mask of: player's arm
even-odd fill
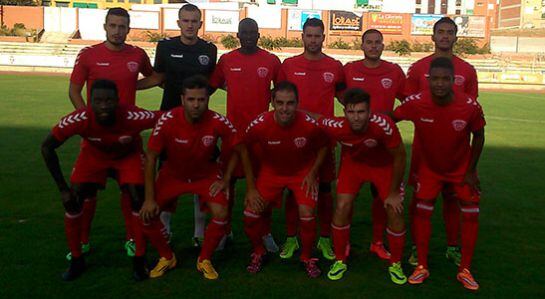
[[[328,146],[324,146],[319,149],[315,162],[308,173],[305,177],[302,183],[301,188],[306,188],[305,190],[307,197],[310,194],[318,194],[318,184],[317,180],[319,171],[324,161],[328,151]]]
[[[41,148],[42,156],[49,171],[54,180],[61,195],[61,200],[66,211],[72,214],[80,213],[82,207],[80,202],[76,200],[76,197],[68,185],[66,181],[60,165],[58,156],[55,149],[59,148],[65,141],[59,141],[51,132],[42,143]]]
[[[471,151],[470,158],[470,162],[467,171],[465,175],[464,182],[468,184],[473,188],[478,191],[480,191],[480,183],[477,174],[477,166],[484,146],[485,138],[484,128],[480,129],[472,132]]]
[[[406,157],[405,148],[403,142],[400,142],[397,147],[387,149],[393,158],[393,169],[390,193],[384,203],[385,207],[389,205],[393,208],[396,213],[402,213],[403,209],[403,196],[400,189],[402,182],[404,174],[406,163]]]
[[[165,81],[166,76],[165,73],[161,73],[154,71],[153,71],[151,75],[147,77],[141,79],[137,81],[137,90],[142,90],[151,88],[157,86],[161,84]]]
[[[212,197],[216,196],[219,192],[223,191],[227,191],[235,168],[239,160],[238,150],[237,149],[239,145],[234,147],[234,148],[231,154],[230,154],[227,166],[222,178],[213,183],[209,188],[210,194]]]
[[[85,108],[85,103],[83,98],[81,94],[83,87],[83,85],[77,84],[70,82],[69,87],[69,97],[73,105],[76,110],[78,109]]]
[[[156,167],[157,160],[159,156],[159,153],[152,150],[148,149],[145,156],[145,166],[144,170],[145,180],[145,198],[144,202],[140,211],[140,216],[145,223],[149,223],[151,219],[159,214],[159,207],[155,200],[155,189]]]

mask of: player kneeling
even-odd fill
[[[164,227],[158,216],[160,211],[172,204],[177,197],[186,194],[197,194],[202,205],[201,209],[211,212],[212,218],[206,229],[196,267],[208,279],[217,279],[218,275],[211,262],[212,255],[221,239],[226,234],[228,198],[224,191],[228,186],[238,156],[232,154],[226,174],[222,178],[219,163],[213,158],[218,138],[222,138],[222,151],[230,151],[236,143],[236,128],[223,116],[208,109],[209,97],[207,80],[199,75],[185,79],[182,88],[182,106],[165,113],[158,121],[149,140],[145,168],[146,196],[140,214],[145,224],[144,232],[161,257],[154,269],[150,273],[150,278],[160,277],[168,270],[176,266],[177,260],[162,232]],[[155,172],[157,159],[163,150],[168,158],[162,165],[157,176]]]
[[[316,121],[304,112],[297,111],[298,95],[296,85],[285,81],[277,84],[272,93],[272,103],[274,111],[263,113],[251,123],[247,130],[244,140],[245,144],[250,147],[256,144],[262,148],[260,167],[255,184],[251,175],[251,167],[245,167],[247,178],[247,185],[246,206],[244,212],[244,229],[253,246],[253,252],[247,270],[252,273],[256,273],[261,270],[263,258],[266,253],[262,238],[266,233],[266,222],[263,216],[273,205],[280,206],[280,202],[284,189],[291,190],[297,202],[300,222],[300,232],[302,243],[302,250],[300,258],[309,277],[316,278],[322,273],[317,264],[317,259],[311,257],[316,235],[316,222],[314,214],[317,200],[318,186],[318,171],[324,160],[327,150],[327,138],[317,125]],[[243,161],[249,161],[248,157],[243,157]]]
[[[82,253],[81,241],[83,200],[96,197],[97,189],[103,189],[109,173],[113,171],[120,186],[131,194],[132,224],[135,235],[136,251],[134,260],[134,279],[139,280],[147,278],[148,274],[145,261],[145,244],[137,216],[143,201],[143,190],[144,178],[142,169],[143,155],[140,131],[153,127],[158,114],[132,106],[119,105],[118,91],[114,82],[107,80],[96,80],[92,85],[90,93],[91,106],[77,110],[66,116],[55,126],[42,144],[42,154],[48,168],[58,187],[65,210],[65,230],[71,254],[70,266],[63,276],[63,280],[73,280],[82,274],[86,266]],[[84,140],[70,179],[71,183],[69,188],[62,172],[56,151],[69,137],[79,134]]]
[[[383,201],[387,215],[387,227],[388,239],[391,251],[389,273],[393,282],[397,284],[404,284],[407,280],[400,265],[405,237],[405,231],[403,215],[403,199],[402,180],[405,167],[405,150],[398,129],[390,118],[384,115],[372,113],[369,109],[370,101],[370,96],[361,89],[355,88],[346,91],[344,98],[344,118],[321,118],[318,123],[332,139],[337,141],[342,145],[341,160],[337,188],[337,197],[332,226],[332,233],[336,260],[328,273],[328,278],[332,280],[340,280],[347,269],[346,261],[348,249],[353,203],[363,183],[370,182],[378,191],[379,198]]]

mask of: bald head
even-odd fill
[[[260,36],[259,34],[259,30],[257,22],[253,19],[249,18],[245,18],[240,21],[239,24],[237,36],[240,42],[241,47],[240,50],[245,53],[254,53],[258,50],[257,43]]]

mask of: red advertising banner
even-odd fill
[[[368,29],[376,29],[380,31],[384,34],[392,34],[401,35],[403,26],[402,24],[403,20],[403,14],[393,13],[370,12],[369,14]]]

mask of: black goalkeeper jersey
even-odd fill
[[[181,105],[181,101],[180,97],[182,88],[182,84],[185,79],[191,76],[198,74],[204,75],[205,77],[209,78],[213,72],[216,65],[217,55],[217,48],[213,43],[205,41],[199,38],[195,45],[186,45],[182,43],[179,36],[160,40],[156,49],[154,68],[156,72],[165,74],[165,79],[164,88],[161,106],[160,110],[168,110]]]

